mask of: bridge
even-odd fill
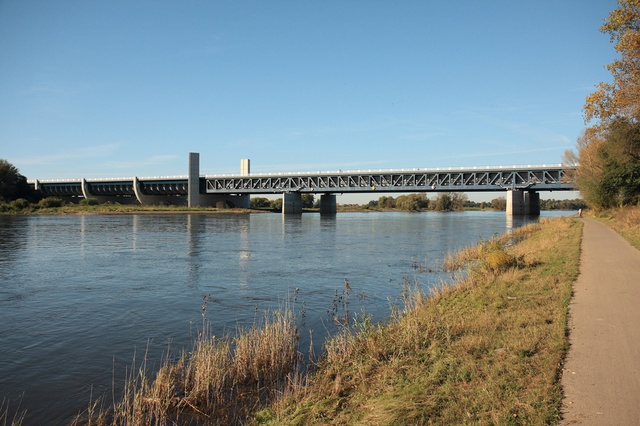
[[[283,198],[283,214],[298,214],[302,212],[302,194],[320,194],[320,210],[322,214],[336,214],[336,194],[352,193],[425,192],[505,192],[507,200],[507,215],[540,215],[539,191],[556,191],[575,190],[574,168],[559,164],[553,165],[385,170],[254,174],[250,174],[249,159],[241,159],[241,169],[239,175],[223,175],[201,176],[199,172],[199,153],[189,153],[189,174],[184,176],[138,178],[49,180],[35,180],[30,182],[34,188],[45,196],[55,196],[73,200],[93,198],[102,203],[107,202],[127,204],[167,204],[195,206],[235,207],[248,208],[251,195],[264,194],[280,194]]]

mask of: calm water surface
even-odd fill
[[[507,222],[504,212],[466,212],[458,213],[340,213],[332,218],[311,214],[284,218],[278,214],[224,215],[0,216],[0,399],[9,398],[13,409],[21,399],[20,408],[28,410],[25,424],[62,424],[87,407],[89,395],[111,394],[112,382],[119,382],[136,357],[138,364],[147,351],[149,362],[157,364],[170,345],[172,354],[189,347],[193,336],[201,326],[203,297],[210,294],[206,315],[216,334],[254,322],[265,310],[281,308],[287,301],[304,314],[301,348],[309,347],[305,337],[312,329],[316,347],[327,334],[335,331],[332,320],[336,295],[342,295],[345,279],[350,283],[349,314],[364,310],[379,320],[388,317],[390,304],[398,302],[404,280],[418,281],[426,287],[439,283],[442,277],[437,271],[444,254],[519,225]]]

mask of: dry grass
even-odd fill
[[[26,412],[25,410],[20,410],[19,406],[15,409],[10,409],[10,403],[7,399],[3,399],[0,403],[0,425],[5,426],[19,426],[23,424],[24,419]]]
[[[281,394],[297,380],[297,368],[299,357],[297,346],[298,338],[293,315],[290,310],[266,315],[262,321],[247,329],[241,329],[233,336],[216,337],[207,332],[202,332],[194,344],[192,351],[183,353],[177,360],[172,361],[167,358],[152,380],[147,373],[146,356],[139,368],[133,367],[128,375],[121,398],[108,408],[99,407],[100,402],[93,402],[85,413],[77,418],[74,424],[101,425],[161,425],[184,424],[215,425],[242,424],[246,419],[276,396]]]
[[[514,235],[484,243],[463,255],[472,265],[464,279],[453,286],[441,286],[429,298],[419,292],[411,306],[386,325],[374,325],[365,319],[327,342],[325,355],[308,385],[257,416],[255,423],[296,425],[321,424],[550,424],[558,422],[562,394],[558,378],[566,349],[567,310],[573,281],[577,275],[581,223],[562,217],[519,232],[531,236],[511,248],[506,243]]]
[[[620,234],[636,248],[640,249],[640,206],[629,206],[623,208],[607,210],[595,214],[595,218],[604,222]]]

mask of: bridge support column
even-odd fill
[[[302,198],[301,193],[295,192],[297,193],[283,193],[282,214],[302,214]]]
[[[527,215],[534,216],[540,216],[540,194],[535,191],[528,191],[525,195],[525,210]]]
[[[522,216],[526,214],[525,212],[524,191],[520,190],[508,190],[507,195],[507,201],[506,212],[507,216]]]
[[[320,215],[335,215],[337,211],[336,202],[336,194],[322,194],[320,200]]]
[[[190,152],[189,155],[188,187],[187,203],[188,207],[200,207],[201,202],[200,197],[200,183],[199,160],[199,153]]]
[[[506,212],[507,216],[540,216],[540,197],[538,192],[534,191],[530,191],[526,192],[522,190],[509,190],[507,194],[507,205]]]

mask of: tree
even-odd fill
[[[302,201],[302,207],[305,208],[313,208],[314,206],[314,198],[315,198],[313,194],[303,194],[301,195]]]
[[[283,200],[282,198],[278,198],[276,199],[271,201],[270,205],[272,209],[277,210],[282,210]]]
[[[452,197],[450,193],[439,193],[435,200],[431,201],[429,205],[433,210],[440,211],[449,211],[453,210],[453,201]]]
[[[614,47],[621,57],[605,67],[612,73],[613,83],[599,83],[598,90],[587,97],[584,112],[587,121],[600,120],[602,124],[606,126],[610,120],[620,117],[624,117],[637,119],[640,115],[640,63],[640,0],[618,0],[618,7],[611,12],[606,22],[601,26],[600,31],[609,34],[611,42],[615,42]]]
[[[453,210],[459,211],[464,210],[464,208],[468,200],[468,196],[464,193],[459,192],[455,192],[451,197],[452,207]]]
[[[252,197],[250,201],[250,207],[253,208],[269,208],[271,205],[271,201],[268,199],[264,197]]]
[[[20,174],[18,169],[6,160],[0,158],[0,199],[4,199],[6,201],[12,201],[19,198],[24,198],[28,199],[32,198],[32,192],[26,178]]]
[[[425,193],[414,194],[402,195],[397,198],[395,202],[395,207],[401,210],[413,211],[417,211],[427,207],[429,203],[429,201]]]
[[[502,211],[506,210],[506,206],[507,202],[505,197],[499,197],[492,200],[491,203],[492,208],[496,210],[500,210]]]
[[[393,197],[387,196],[383,196],[378,199],[378,207],[386,209],[396,208],[396,201]]]
[[[611,12],[600,31],[609,35],[620,58],[605,67],[612,73],[613,83],[598,83],[596,91],[588,96],[583,109],[586,123],[592,123],[579,138],[577,144],[577,154],[570,152],[565,153],[565,162],[578,165],[576,180],[579,189],[586,202],[593,208],[608,208],[613,206],[638,203],[640,199],[640,31],[640,0],[618,0],[618,7]]]

